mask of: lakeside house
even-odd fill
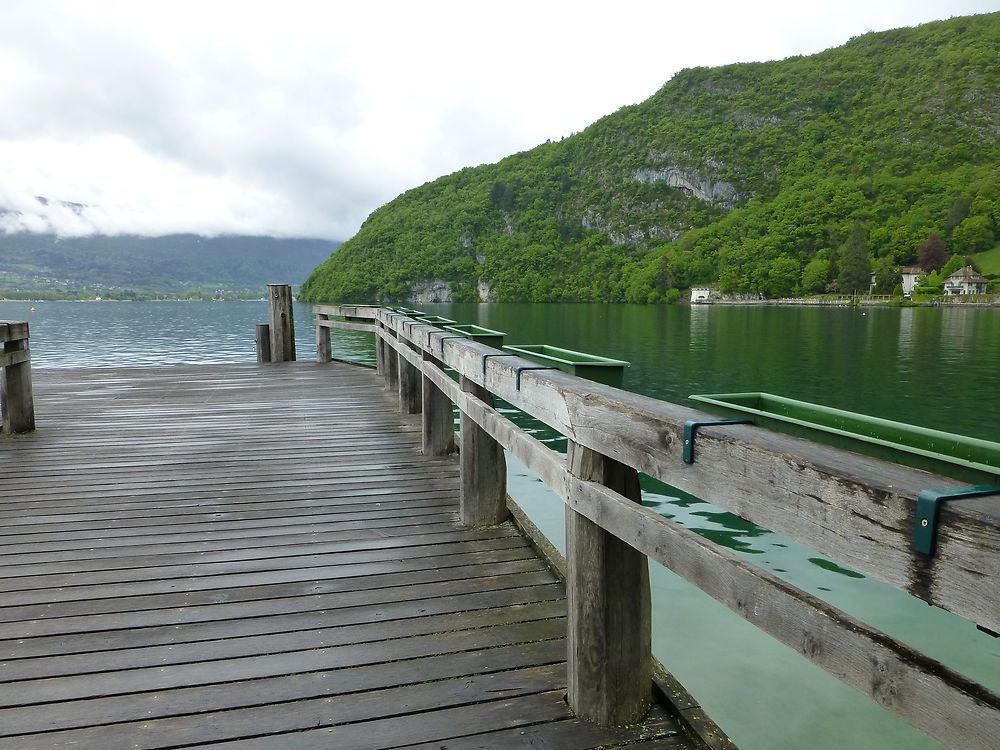
[[[901,267],[900,269],[902,292],[905,297],[911,296],[917,284],[918,279],[923,275],[923,271],[917,266]],[[869,294],[874,293],[876,285],[875,273],[871,271]]]
[[[964,267],[951,275],[945,280],[943,290],[945,295],[983,294],[987,291],[988,280],[973,269],[971,265]]]

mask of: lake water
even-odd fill
[[[1000,310],[959,308],[885,308],[659,307],[612,305],[457,305],[426,305],[430,312],[508,332],[507,343],[544,343],[629,360],[625,388],[682,404],[691,393],[763,391],[992,440],[1000,439]],[[651,573],[654,598],[654,651],[744,750],[876,748],[937,748],[931,741],[656,564]],[[110,366],[254,360],[254,324],[266,320],[264,301],[211,303],[0,303],[0,319],[28,319],[31,323],[34,367]],[[662,485],[646,482],[643,501],[665,515],[733,549],[750,560],[1000,692],[1000,641],[977,631],[971,624],[824,560],[812,552],[693,498],[679,498]],[[562,503],[536,479],[512,461],[509,489],[558,547],[563,544]],[[333,331],[333,356],[374,362],[373,337],[364,333]],[[312,359],[316,349],[307,306],[296,305],[298,358]],[[564,449],[564,440],[545,426],[512,414],[555,449]]]

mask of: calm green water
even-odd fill
[[[683,403],[690,393],[757,390],[1000,441],[1000,309],[850,309],[833,308],[671,307],[518,304],[514,305],[432,305],[422,309],[508,332],[507,343],[544,343],[629,360],[625,388],[659,398]],[[841,750],[845,748],[934,748],[938,746],[667,571],[654,564],[654,650],[744,750]],[[180,362],[253,361],[253,326],[267,315],[263,301],[218,303],[33,303],[0,303],[0,319],[31,320],[34,365],[40,367],[152,365]],[[980,633],[968,623],[820,558],[814,553],[693,498],[680,499],[662,485],[646,483],[643,501],[667,516],[735,550],[752,561],[993,688],[1000,691],[1000,641]],[[522,467],[511,463],[510,490],[557,545],[563,542],[562,503]],[[333,356],[374,361],[371,334],[333,331]],[[296,306],[299,358],[312,358],[316,349],[306,306]],[[545,426],[511,414],[559,451],[565,442]]]

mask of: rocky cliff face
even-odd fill
[[[452,289],[449,281],[442,279],[432,279],[414,283],[411,287],[411,293],[410,300],[416,304],[444,303],[452,301]]]
[[[668,185],[707,202],[714,203],[725,209],[729,210],[734,207],[741,197],[734,186],[726,182],[713,180],[675,167],[667,167],[660,169],[644,169],[635,171],[630,178],[646,184],[661,181]]]

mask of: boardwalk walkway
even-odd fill
[[[458,474],[456,461],[420,456],[419,424],[402,416],[372,371],[349,366],[303,364],[35,371],[37,432],[0,441],[0,750],[43,748],[313,748],[690,747],[673,720],[657,707],[643,726],[624,730],[599,729],[574,719],[565,702],[565,603],[563,586],[512,526],[470,532],[456,524]]]

